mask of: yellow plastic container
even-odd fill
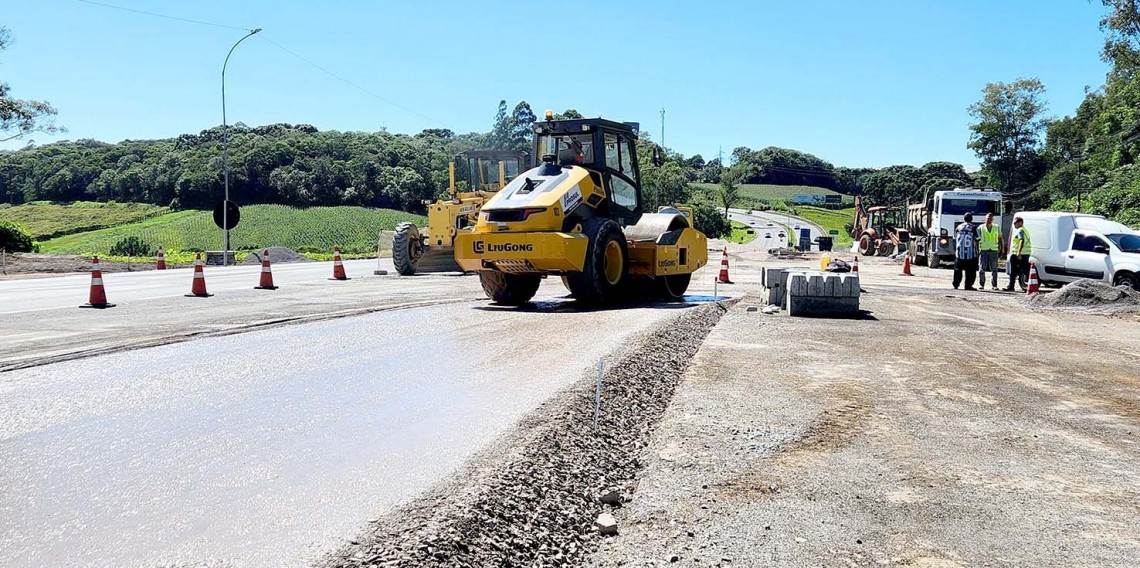
[[[830,254],[825,253],[820,256],[820,271],[826,271],[827,267],[831,260]]]

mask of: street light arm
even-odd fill
[[[225,95],[225,75],[228,64],[228,60],[238,45],[253,35],[262,31],[262,28],[257,28],[252,30],[235,43],[228,52],[224,62],[221,74],[221,87],[222,99],[223,121],[223,128],[225,128],[226,122]]]

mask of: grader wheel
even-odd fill
[[[397,225],[393,239],[393,246],[392,257],[394,265],[398,273],[405,276],[415,275],[417,264],[423,253],[423,245],[417,228],[414,223],[404,222]]]

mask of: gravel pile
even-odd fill
[[[585,379],[523,421],[518,430],[525,436],[521,442],[502,448],[504,456],[482,470],[464,472],[450,485],[406,508],[374,521],[369,531],[327,560],[329,566],[565,566],[579,563],[597,547],[601,530],[614,530],[611,525],[601,529],[594,523],[611,507],[618,506],[635,487],[634,478],[640,467],[637,457],[661,417],[692,357],[726,309],[718,303],[689,309],[661,325],[628,350],[605,372],[598,434],[593,433],[594,380]]]
[[[312,262],[312,260],[286,247],[268,247],[270,263],[285,263]],[[241,262],[241,264],[260,264],[262,260],[261,256],[262,250],[258,250],[246,256]]]
[[[1130,313],[1140,311],[1140,292],[1128,287],[1122,286],[1115,287],[1105,282],[1083,279],[1064,286],[1055,292],[1035,295],[1028,300],[1029,304],[1038,307],[1119,313]]]

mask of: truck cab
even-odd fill
[[[1003,236],[1012,221],[1008,214],[1008,208],[1001,192],[992,190],[960,188],[948,191],[936,191],[926,196],[925,203],[907,205],[907,228],[910,232],[913,244],[910,254],[914,263],[924,262],[931,267],[936,267],[944,260],[952,260],[955,255],[954,233],[963,222],[966,213],[972,213],[976,224],[981,224],[987,214],[994,214],[994,223],[1003,228]]]

